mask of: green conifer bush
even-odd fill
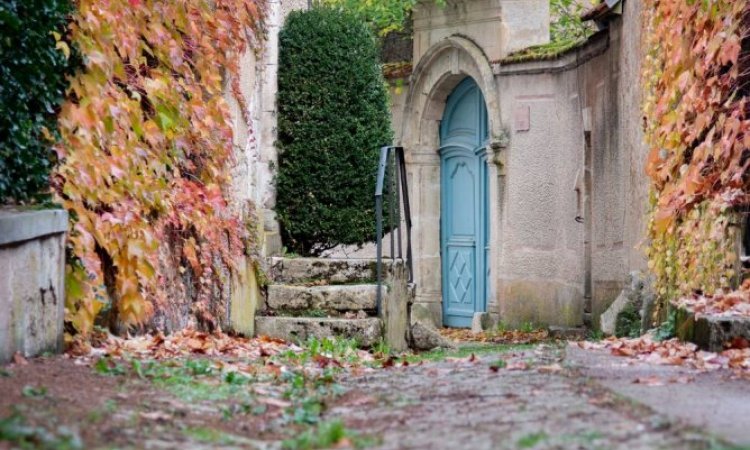
[[[337,245],[357,245],[375,239],[374,192],[380,146],[389,144],[392,138],[387,90],[382,77],[377,44],[370,28],[353,14],[337,9],[317,7],[311,10],[292,12],[280,34],[279,81],[278,106],[279,111],[278,134],[279,159],[276,180],[277,196],[276,209],[285,245],[296,253],[315,256]]]

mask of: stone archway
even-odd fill
[[[417,287],[413,315],[416,320],[427,319],[438,327],[442,322],[442,288],[440,234],[440,183],[439,128],[448,96],[460,82],[468,76],[474,79],[484,96],[487,108],[488,118],[490,154],[500,149],[503,134],[500,119],[499,95],[491,66],[484,52],[473,41],[461,36],[452,36],[442,40],[429,49],[418,62],[411,77],[409,91],[405,102],[400,143],[405,149],[412,201],[412,210],[414,229],[414,274]],[[497,191],[490,182],[490,204],[497,204],[491,193]],[[491,166],[490,180],[496,178],[497,167]]]

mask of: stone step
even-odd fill
[[[256,321],[256,334],[282,339],[293,342],[307,340],[310,336],[319,338],[337,336],[354,339],[362,346],[370,347],[376,344],[382,336],[382,324],[379,318],[354,319],[336,318],[283,317],[268,316],[257,316]]]
[[[305,309],[332,311],[350,311],[375,310],[377,306],[377,284],[304,286],[272,284],[268,286],[267,307],[272,310],[307,310]]]
[[[283,284],[303,284],[322,280],[329,284],[340,284],[370,282],[374,281],[376,277],[376,261],[372,259],[297,258],[272,257],[270,261],[269,276],[274,283]]]

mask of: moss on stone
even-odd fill
[[[641,326],[641,319],[640,312],[634,303],[628,303],[625,307],[617,316],[615,328],[615,335],[618,337],[630,337],[632,338],[640,336]]]

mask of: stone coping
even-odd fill
[[[0,246],[10,245],[50,235],[65,233],[68,229],[68,215],[67,211],[60,209],[32,210],[4,209],[0,209]]]
[[[559,73],[575,69],[592,59],[604,53],[609,47],[609,35],[605,29],[591,36],[588,41],[579,46],[564,52],[559,56],[549,59],[521,61],[514,62],[496,61],[492,62],[493,73],[498,76],[506,76],[531,75],[549,73]]]

